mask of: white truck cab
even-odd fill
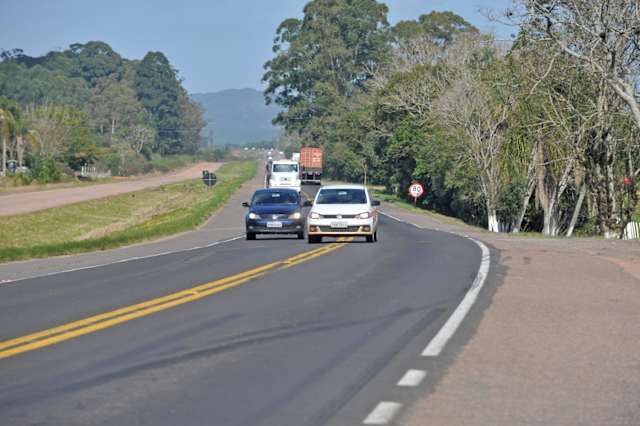
[[[299,173],[299,166],[298,162],[290,160],[275,160],[271,163],[271,167],[269,175],[268,186],[271,188],[290,188],[295,189],[300,193],[301,187],[301,183]]]

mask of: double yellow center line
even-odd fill
[[[45,330],[0,342],[0,359],[6,358],[54,344],[110,327],[157,312],[165,310],[215,294],[263,276],[271,272],[288,268],[326,254],[343,246],[345,242],[354,239],[350,238],[339,238],[337,242],[278,261],[260,266],[250,270],[231,276],[203,284],[175,293],[93,316]]]

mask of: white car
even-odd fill
[[[375,208],[380,202],[371,198],[367,189],[361,185],[340,185],[322,187],[317,193],[307,219],[307,227],[308,243],[320,243],[323,236],[365,236],[367,242],[377,242],[378,214]]]

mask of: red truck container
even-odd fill
[[[300,173],[302,184],[321,184],[323,161],[323,152],[321,148],[311,147],[305,147],[300,149],[300,158],[299,162],[300,166]]]

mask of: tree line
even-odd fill
[[[121,175],[150,171],[152,157],[180,154],[194,154],[200,145],[200,133],[205,124],[200,107],[190,99],[177,73],[163,53],[150,51],[140,60],[129,60],[122,57],[104,42],[92,41],[85,44],[73,44],[63,51],[53,51],[39,57],[28,56],[20,49],[4,50],[0,52],[0,135],[3,145],[3,167],[12,159],[20,166],[29,165],[36,174],[54,170],[49,179],[54,181],[60,173],[76,171],[84,165],[95,165]]]
[[[640,5],[635,0],[520,0],[499,19],[507,20],[519,30],[513,40],[505,42],[483,33],[453,12],[432,12],[392,26],[387,21],[388,7],[374,0],[312,0],[305,6],[303,19],[286,19],[277,29],[273,47],[274,57],[265,64],[266,101],[285,108],[273,121],[286,129],[282,147],[323,146],[329,175],[334,178],[361,182],[366,170],[370,180],[405,198],[411,181],[421,181],[428,190],[420,205],[486,227],[492,231],[534,231],[553,236],[578,232],[619,238],[628,222],[638,218],[637,207],[640,173],[640,108],[638,101],[640,50]]]

